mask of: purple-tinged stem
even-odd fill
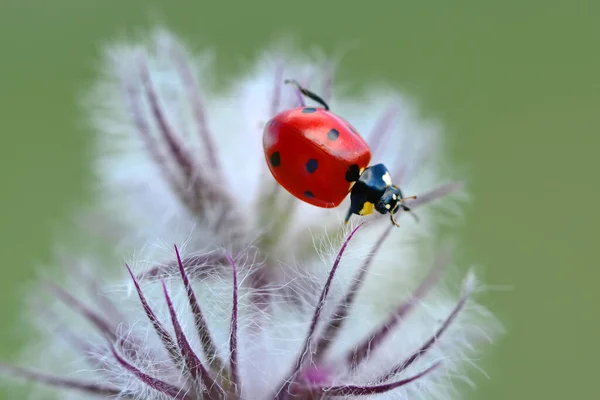
[[[113,321],[125,321],[125,317],[111,300],[102,294],[98,280],[92,277],[87,273],[77,268],[75,272],[85,286],[91,298],[93,298],[95,302],[102,310],[109,319]]]
[[[177,351],[177,345],[167,330],[160,322],[148,303],[138,282],[129,266],[126,263],[126,267],[131,277],[136,289],[139,298],[145,313],[152,325],[154,329],[174,363],[178,366],[181,366],[182,359],[181,358]]]
[[[151,79],[147,64],[143,61],[140,66],[140,71],[143,85],[146,92],[147,99],[150,105],[154,118],[158,124],[163,137],[175,159],[184,173],[184,176],[190,181],[194,175],[194,166],[190,156],[176,137],[172,129],[169,125],[159,103],[159,101]]]
[[[94,348],[87,343],[75,333],[65,327],[62,326],[57,329],[58,333],[69,346],[72,351],[80,353],[86,362],[93,368],[102,373],[106,371],[106,364],[104,363],[103,356],[95,354]]]
[[[209,277],[218,271],[217,265],[221,265],[227,263],[227,259],[223,255],[216,252],[202,254],[186,257],[181,260],[187,275],[193,275],[192,272],[200,276],[196,276],[199,280],[203,280]],[[179,273],[180,268],[177,260],[158,265],[155,265],[142,273],[137,275],[137,280],[162,279],[171,276],[175,273]],[[192,279],[196,277],[195,275]]]
[[[317,361],[322,359],[330,346],[334,341],[342,326],[354,302],[357,293],[365,280],[365,276],[370,267],[375,256],[387,238],[394,228],[390,223],[375,244],[354,278],[345,298],[340,301],[334,313],[331,317],[329,322],[317,342],[315,348],[315,358]]]
[[[217,172],[222,177],[222,169],[217,157],[216,146],[207,124],[207,120],[205,112],[204,102],[200,94],[199,86],[197,81],[186,58],[182,53],[180,49],[172,48],[172,54],[174,55],[175,63],[187,93],[189,101],[192,106],[199,130],[199,134],[204,144],[204,152],[209,162],[209,166],[213,172]]]
[[[415,381],[429,373],[439,366],[440,362],[438,362],[423,371],[415,375],[405,379],[389,383],[379,385],[367,386],[348,385],[325,388],[321,389],[322,393],[328,396],[367,396],[385,393],[406,385]]]
[[[227,253],[227,257],[232,267],[233,273],[233,292],[232,309],[230,333],[230,362],[231,380],[235,391],[239,391],[238,387],[239,385],[238,360],[237,330],[238,326],[238,293],[237,270],[235,261],[231,255]]]
[[[93,368],[99,371],[103,371],[105,367],[101,358],[96,355],[93,347],[80,336],[61,323],[57,326],[56,330],[59,336],[62,338],[72,351],[80,353],[88,364]],[[50,309],[36,300],[34,307],[35,312],[40,315],[40,318],[49,321],[60,321],[59,317]]]
[[[348,244],[354,235],[363,224],[360,224],[352,230],[342,245],[340,249],[324,286],[315,310],[310,326],[300,353],[295,366],[295,373],[301,368],[306,354],[310,349],[313,336],[320,318],[323,307],[331,286],[334,277],[341,260],[343,254]]]
[[[188,371],[194,380],[198,381],[202,384],[203,388],[211,399],[221,397],[219,394],[221,390],[202,363],[191,347],[179,322],[173,305],[164,281],[162,281],[162,286],[174,329],[177,342],[183,359]]]
[[[415,362],[419,357],[423,355],[435,344],[448,328],[463,308],[472,292],[473,286],[470,280],[468,280],[463,289],[463,294],[454,308],[439,328],[431,338],[423,344],[421,348],[416,351],[399,365],[391,369],[389,373],[382,378],[383,382],[403,372]]]
[[[408,200],[406,203],[408,207],[415,208],[425,204],[429,203],[438,199],[445,196],[458,191],[462,189],[464,185],[462,182],[451,182],[440,185],[429,191],[419,195],[416,199],[412,200]]]
[[[413,210],[418,207],[422,206],[435,201],[452,193],[459,191],[463,187],[463,183],[459,182],[453,182],[449,183],[443,184],[423,194],[418,195],[416,199],[407,200],[405,204]],[[385,218],[378,218],[375,220],[381,223],[384,222],[389,225],[389,219]],[[412,217],[419,221],[419,219],[415,213],[412,213]]]
[[[46,374],[15,366],[6,365],[0,363],[0,371],[4,371],[16,377],[35,382],[41,383],[52,387],[78,391],[89,395],[98,396],[119,396],[125,399],[130,397],[123,397],[123,391],[117,388],[113,388],[89,382],[55,376]]]
[[[195,165],[194,160],[185,148],[170,126],[160,104],[150,76],[150,72],[146,63],[142,62],[140,66],[142,83],[146,92],[147,99],[162,136],[166,143],[175,161],[181,170],[185,181],[183,193],[184,193],[184,200],[193,212],[198,213],[204,211],[203,204],[204,201],[215,201],[217,200],[226,201],[224,192],[215,190],[217,188],[202,173]],[[192,196],[187,192],[191,189]]]
[[[312,339],[321,315],[322,310],[336,272],[341,260],[341,258],[348,244],[356,232],[362,227],[364,223],[361,223],[352,230],[343,243],[334,262],[322,291],[316,307],[305,339],[295,363],[293,370],[282,386],[278,393],[277,399],[284,398],[280,396],[285,396],[291,384],[293,383],[296,376],[302,367],[307,353],[310,351]]]
[[[155,138],[151,135],[149,126],[143,115],[137,100],[134,88],[128,83],[122,82],[128,97],[130,105],[130,112],[138,132],[150,156],[156,164],[165,181],[170,185],[174,192],[179,193],[184,202],[190,205],[193,204],[187,192],[178,178],[168,166],[168,163],[164,155],[159,151],[160,147]]]
[[[180,274],[185,287],[189,305],[194,317],[194,321],[202,347],[210,366],[212,367],[213,371],[219,371],[223,369],[222,364],[217,352],[216,347],[212,339],[210,332],[199,303],[196,297],[185,269],[177,246],[175,245],[174,247]]]
[[[85,340],[72,331],[63,323],[59,323],[56,327],[56,330],[61,337],[70,345],[72,349],[75,349],[83,354],[87,354],[92,348]],[[35,299],[32,306],[33,309],[40,319],[55,322],[60,320],[57,314],[45,304]]]
[[[413,293],[410,298],[399,306],[391,316],[364,341],[348,354],[346,358],[352,368],[356,368],[368,357],[371,352],[376,351],[387,337],[389,333],[393,331],[407,314],[411,312],[415,306],[429,291],[440,278],[441,273],[448,263],[449,256],[448,252],[442,252],[437,257],[433,266],[427,276]]]
[[[142,382],[151,388],[173,399],[180,400],[195,400],[180,388],[150,376],[144,373],[136,367],[128,362],[117,353],[113,345],[109,344],[111,352],[119,364],[125,369],[131,373]]]
[[[97,314],[82,303],[69,293],[53,283],[47,282],[46,285],[63,303],[80,313],[85,318],[93,324],[106,338],[112,342],[117,342],[117,337],[111,325],[102,317]]]

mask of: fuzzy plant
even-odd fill
[[[40,334],[18,364],[1,364],[0,373],[36,387],[30,398],[162,400],[173,399],[291,400],[360,398],[387,399],[461,399],[456,383],[469,380],[475,357],[500,328],[492,315],[472,299],[479,287],[473,273],[454,278],[449,271],[451,248],[436,242],[435,235],[440,223],[459,219],[458,204],[466,194],[443,157],[439,125],[421,120],[411,102],[384,85],[370,88],[358,98],[346,94],[338,84],[333,92],[333,72],[339,60],[299,58],[276,49],[259,55],[257,64],[228,85],[215,89],[216,64],[208,50],[196,57],[173,35],[161,29],[142,41],[115,43],[105,52],[102,74],[86,102],[96,134],[94,164],[98,185],[96,205],[86,214],[79,239],[112,243],[93,254],[71,250],[59,260],[66,273],[54,282],[45,282],[31,320]],[[369,143],[375,161],[385,163],[404,192],[418,195],[407,203],[419,218],[417,222],[400,211],[396,228],[382,215],[354,216],[348,226],[343,223],[349,200],[336,209],[317,208],[295,198],[277,184],[266,164],[261,140],[265,123],[279,111],[305,104],[306,99],[284,80],[295,79],[324,98],[335,113],[349,120]]]

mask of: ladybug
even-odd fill
[[[408,199],[415,199],[415,196],[404,198],[399,187],[393,184],[389,170],[382,164],[370,165],[371,153],[369,146],[352,125],[331,111],[325,101],[318,95],[302,87],[295,80],[286,80],[285,84],[294,84],[302,94],[320,104],[323,108],[309,107],[298,107],[280,112],[266,123],[263,134],[263,147],[268,167],[278,183],[294,196],[314,206],[325,208],[333,208],[341,204],[350,192],[351,204],[345,219],[346,225],[353,214],[364,216],[372,214],[374,210],[384,215],[389,213],[391,222],[397,226],[394,216],[400,208],[406,211],[411,211],[403,202]]]

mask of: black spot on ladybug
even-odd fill
[[[307,163],[306,164],[306,170],[310,173],[312,173],[316,171],[318,167],[318,161],[315,159],[309,159]]]
[[[279,166],[281,161],[280,157],[280,153],[277,151],[270,156],[270,162],[273,167],[277,167]]]
[[[346,178],[345,176],[346,181],[350,182],[354,182],[358,180],[360,176],[360,169],[358,165],[356,164],[352,164],[348,169],[346,173]]]
[[[308,107],[307,107],[302,110],[302,113],[312,113],[316,112],[316,108]]]
[[[339,136],[339,131],[335,129],[331,129],[328,133],[328,139],[332,141],[336,140]]]
[[[314,194],[310,191],[306,191],[305,190],[304,195],[309,198],[313,198],[314,196]]]

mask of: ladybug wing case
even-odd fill
[[[358,176],[348,175],[349,170],[357,170],[364,169],[370,160],[371,154],[365,142],[346,127],[342,119],[326,111],[307,107],[281,112],[267,124],[264,131],[263,144],[268,165],[277,182],[297,198],[316,206],[326,208],[336,207],[344,200]]]

